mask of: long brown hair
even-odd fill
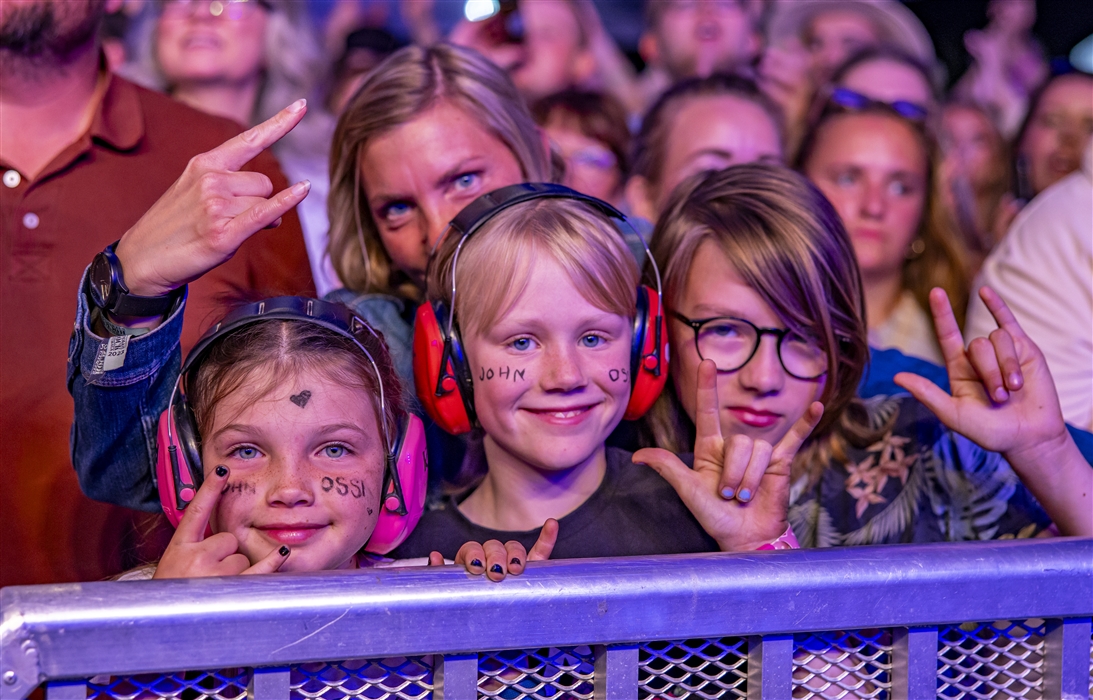
[[[777,165],[749,164],[697,175],[677,187],[653,234],[650,249],[662,273],[667,308],[677,307],[699,247],[707,241],[715,243],[745,282],[756,291],[787,327],[816,340],[828,355],[828,366],[823,396],[825,414],[795,464],[795,471],[815,472],[832,457],[843,454],[846,441],[857,444],[865,439],[864,414],[855,395],[869,356],[862,284],[852,244],[835,210],[818,189],[799,174]],[[694,429],[671,382],[641,426],[644,441],[679,453],[693,449]]]
[[[827,126],[839,119],[865,114],[878,115],[895,120],[904,125],[914,134],[927,162],[926,200],[919,226],[917,240],[921,242],[921,250],[913,250],[904,263],[902,273],[902,288],[911,292],[919,306],[929,315],[929,292],[935,287],[943,288],[948,295],[958,322],[962,327],[968,302],[970,285],[968,255],[952,213],[946,205],[940,189],[944,183],[938,172],[941,162],[939,149],[933,135],[925,125],[904,118],[885,105],[878,103],[859,110],[848,111],[834,104],[824,110],[806,134],[797,163],[798,170],[805,171]]]
[[[532,117],[506,73],[472,50],[440,43],[427,48],[411,46],[399,50],[372,71],[344,111],[335,130],[331,151],[328,209],[330,224],[329,249],[333,265],[341,280],[351,291],[393,293],[416,300],[422,293],[408,276],[392,267],[391,260],[380,239],[366,201],[359,175],[361,154],[370,140],[417,117],[441,100],[450,100],[474,116],[512,152],[526,181],[547,181],[557,177]]]

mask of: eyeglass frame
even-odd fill
[[[676,311],[671,311],[672,316],[690,327],[694,333],[694,343],[696,352],[701,360],[705,360],[699,347],[699,332],[702,326],[717,320],[729,320],[743,323],[753,328],[756,332],[756,341],[750,354],[740,365],[732,369],[717,368],[719,372],[735,372],[741,370],[754,358],[758,351],[764,335],[772,335],[776,337],[776,350],[780,365],[787,375],[796,379],[804,381],[815,381],[826,375],[829,370],[829,365],[817,375],[810,377],[802,377],[788,370],[782,356],[782,343],[785,337],[797,331],[787,328],[783,329],[760,327],[746,319],[730,316],[718,316],[701,319],[691,319]]]

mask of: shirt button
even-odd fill
[[[21,174],[15,170],[8,170],[2,175],[3,184],[9,188],[17,188],[21,182]]]
[[[32,230],[37,228],[40,224],[40,220],[38,215],[32,212],[28,212],[23,217],[22,222],[25,227]]]

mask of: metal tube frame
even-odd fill
[[[532,563],[524,574],[494,584],[455,568],[378,569],[314,574],[12,587],[0,590],[0,697],[21,700],[45,681],[49,700],[72,700],[89,677],[254,666],[251,692],[256,700],[288,700],[288,666],[307,662],[436,654],[435,695],[446,700],[477,697],[479,651],[593,645],[597,698],[638,697],[638,644],[658,640],[748,636],[748,698],[789,697],[795,633],[893,627],[892,697],[905,699],[934,693],[937,669],[937,627],[971,621],[1047,619],[1046,698],[1088,693],[1093,592],[1093,539],[1060,539],[561,561]]]

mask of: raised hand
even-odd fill
[[[268,176],[239,169],[294,128],[306,112],[306,102],[300,99],[267,121],[244,132],[212,150],[194,157],[179,178],[121,239],[116,250],[130,293],[141,296],[158,296],[180,287],[230,259],[250,236],[264,228],[276,226],[282,216],[304,199],[310,189],[309,181],[299,182],[275,195]]]
[[[239,552],[239,541],[232,533],[222,532],[206,537],[211,515],[215,512],[229,475],[228,467],[218,466],[206,479],[187,508],[152,577],[160,579],[267,573],[276,572],[291,555],[288,547],[275,548],[262,559],[252,565],[246,556]]]
[[[1052,440],[1063,440],[1067,435],[1054,383],[1041,351],[1025,333],[1003,300],[990,287],[982,287],[979,294],[1000,326],[986,338],[976,338],[966,347],[946,294],[940,289],[931,290],[930,301],[937,335],[950,379],[951,396],[925,378],[909,373],[898,373],[894,380],[934,412],[945,425],[988,450],[1005,453],[1034,449]]]
[[[484,573],[492,581],[502,581],[507,574],[517,575],[523,572],[527,561],[540,561],[549,559],[556,542],[559,526],[557,520],[551,518],[546,521],[535,544],[529,553],[520,542],[510,541],[503,544],[497,540],[490,540],[484,543],[466,542],[457,553],[454,563],[465,567],[468,572],[477,575]],[[431,552],[429,559],[430,565],[436,566],[444,564],[442,555],[438,552]]]
[[[700,364],[696,403],[696,435],[694,467],[689,469],[673,452],[657,448],[641,449],[633,455],[633,462],[648,464],[671,484],[685,504],[709,535],[717,541],[722,551],[751,550],[780,536],[786,529],[791,464],[797,452],[822,417],[823,405],[816,401],[775,446],[740,434],[724,440],[721,428],[715,363],[706,359]]]

